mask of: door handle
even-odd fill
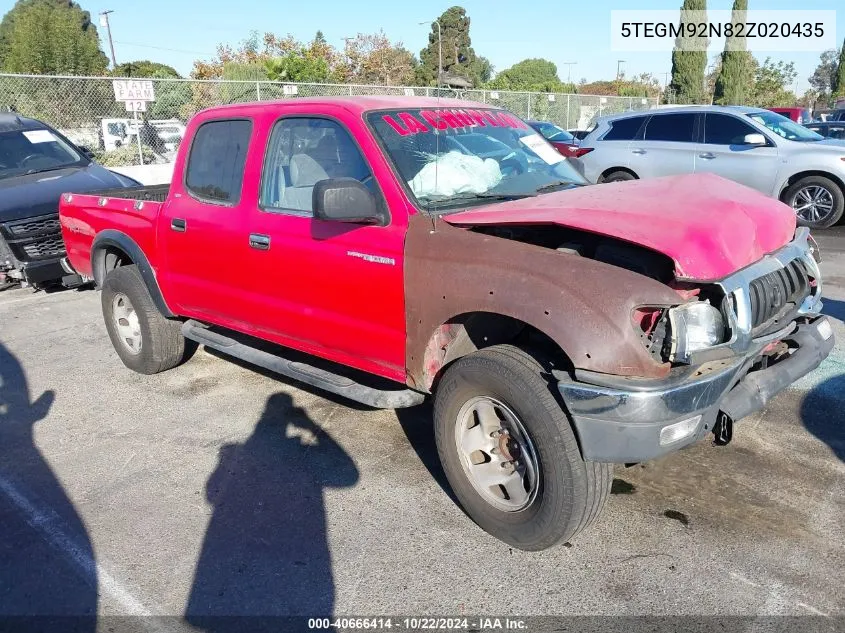
[[[172,218],[170,225],[171,229],[178,232],[186,232],[186,220],[179,218]]]
[[[647,153],[648,152],[644,149],[636,149],[632,150],[633,155],[634,154],[643,155]]]
[[[270,246],[270,236],[261,234],[249,234],[249,247],[260,250],[269,250]]]
[[[710,160],[716,158],[716,155],[713,153],[708,152],[704,153],[699,153],[698,157],[703,159]]]

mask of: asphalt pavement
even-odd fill
[[[718,448],[707,442],[655,462],[616,470],[612,497],[597,524],[565,546],[535,554],[514,550],[481,531],[455,504],[437,463],[428,408],[378,412],[330,397],[202,350],[186,365],[156,376],[140,376],[124,368],[111,347],[102,321],[99,292],[91,290],[46,293],[16,288],[0,295],[0,615],[36,613],[119,615],[166,615],[197,630],[215,630],[202,615],[533,615],[753,615],[845,616],[845,310],[845,227],[821,234],[826,312],[835,318],[836,348],[819,370],[776,398],[765,410],[739,423],[730,446]]]

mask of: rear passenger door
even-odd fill
[[[582,143],[582,147],[593,147],[594,150],[576,159],[572,159],[576,167],[583,170],[583,175],[591,182],[597,182],[602,175],[621,167],[627,168],[631,160],[630,144],[636,138],[647,117],[643,116],[632,116],[609,120],[610,129],[601,136],[600,140]]]
[[[249,252],[244,225],[244,215],[239,207],[242,197],[244,171],[253,125],[252,121],[245,119],[222,119],[201,122],[192,139],[182,180],[175,174],[168,203],[163,208],[158,220],[159,248],[163,249],[165,264],[161,272],[164,294],[169,304],[181,314],[240,329],[249,319],[243,295],[243,278]]]
[[[777,146],[769,139],[766,146],[746,145],[743,140],[747,134],[761,134],[760,130],[754,127],[740,117],[728,114],[707,112],[704,116],[704,134],[703,143],[699,144],[695,156],[695,173],[712,173],[748,186],[768,195],[772,195],[779,169]]]
[[[695,165],[695,145],[699,117],[698,113],[684,112],[677,113],[653,114],[646,123],[645,127],[641,134],[641,140],[636,140],[630,144],[631,159],[629,167],[641,178],[646,178],[694,173]]]

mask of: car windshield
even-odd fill
[[[33,173],[52,170],[76,164],[84,159],[70,146],[48,129],[31,129],[0,132],[0,179]]]
[[[770,111],[749,112],[748,116],[754,121],[764,126],[772,132],[788,140],[802,142],[810,142],[822,140],[824,137],[814,132],[784,116]]]
[[[574,141],[575,137],[567,131],[554,124],[545,122],[542,122],[533,124],[536,130],[542,134],[546,139],[550,141],[568,143]]]
[[[509,112],[493,109],[414,109],[371,112],[366,117],[399,175],[406,184],[414,199],[426,210],[435,213],[444,213],[478,203],[527,197],[557,189],[588,184],[570,163],[528,124]]]

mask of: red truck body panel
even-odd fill
[[[82,274],[94,278],[91,249],[95,237],[106,230],[127,235],[145,254],[168,308],[175,314],[236,330],[399,382],[413,383],[410,365],[422,363],[422,358],[407,359],[408,349],[414,356],[438,330],[420,318],[408,324],[406,234],[416,209],[363,117],[367,111],[403,108],[485,108],[480,104],[453,100],[400,97],[359,97],[302,99],[225,106],[197,113],[190,121],[174,167],[174,178],[165,203],[72,194],[59,203],[62,230],[71,264]],[[679,275],[692,279],[715,279],[734,272],[790,241],[796,223],[790,209],[729,181],[706,175],[580,188],[452,214],[442,218],[452,225],[557,223],[633,242],[667,254],[675,260]],[[345,127],[360,149],[391,214],[387,226],[325,222],[306,215],[269,212],[259,208],[261,174],[267,141],[275,123],[282,117],[299,116],[330,118]],[[252,123],[240,199],[233,205],[212,204],[193,197],[182,180],[195,133],[204,122],[223,119],[249,119]],[[671,302],[673,291],[648,278],[641,295],[660,297],[658,303]],[[272,248],[260,251],[250,247],[249,234],[270,235]],[[535,308],[548,319],[552,313],[542,301],[563,301],[561,291],[539,298]],[[610,328],[629,328],[623,316],[610,324],[608,315],[596,311],[595,320]],[[620,360],[623,375],[648,363],[638,358]],[[581,356],[577,366],[611,372],[612,367],[596,366],[590,353]],[[449,279],[431,278],[431,283],[453,290]],[[174,218],[186,223],[184,233],[170,229]],[[479,250],[490,239],[477,236]],[[652,362],[654,373],[666,368]],[[435,293],[446,301],[448,291]],[[577,270],[579,262],[567,260]]]

